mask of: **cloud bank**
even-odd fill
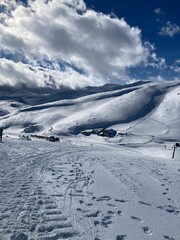
[[[120,19],[88,9],[83,0],[54,0],[50,1],[36,0],[37,1],[29,0],[27,6],[21,4],[14,1],[4,1],[4,9],[0,18],[0,49],[1,53],[0,57],[0,85],[8,84],[12,86],[23,85],[40,87],[51,86],[58,87],[62,85],[70,86],[74,88],[83,86],[101,84],[112,80],[123,79],[129,80],[127,68],[136,66],[143,63],[147,63],[148,58],[151,57],[151,47],[147,44],[143,44],[141,37],[141,32],[139,28],[130,26],[124,19]],[[18,56],[18,58],[8,57],[11,56]],[[43,64],[48,61],[48,64]]]

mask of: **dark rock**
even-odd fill
[[[103,129],[99,132],[99,136],[106,137],[108,137],[112,138],[116,136],[117,132],[113,129]]]
[[[59,140],[59,138],[58,137],[50,136],[48,139],[49,141],[54,142],[58,142]]]
[[[81,134],[85,136],[90,136],[92,133],[92,131],[81,131]]]

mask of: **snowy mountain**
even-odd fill
[[[0,126],[4,127],[3,143],[0,143],[0,239],[5,240],[135,240],[180,240],[180,150],[178,146],[172,160],[173,146],[180,141],[180,82],[174,81],[172,82],[160,82],[138,83],[124,86],[116,85],[108,85],[74,90],[70,89],[26,89],[20,90],[0,89]],[[49,136],[59,137],[59,142],[44,141]],[[32,137],[32,134],[44,137],[42,138]]]
[[[169,82],[147,83],[140,82],[135,84],[125,86],[117,85],[105,85],[101,87],[91,87],[76,90],[66,89],[55,90],[50,93],[47,91],[22,90],[1,96],[0,101],[0,125],[8,129],[9,133],[13,132],[17,134],[21,132],[29,133],[48,134],[50,130],[52,134],[59,135],[78,134],[83,130],[101,128],[115,128],[115,130],[128,131],[134,134],[158,136],[159,139],[172,140],[178,140],[179,136],[176,130],[180,124],[180,120],[179,116],[180,108],[179,100],[180,86],[180,82]],[[128,127],[123,128],[124,124],[128,124]]]

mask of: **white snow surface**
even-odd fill
[[[3,143],[0,143],[0,240],[57,240],[61,239],[86,240],[180,240],[180,148],[176,149],[174,160],[172,157],[173,145],[180,140],[180,81],[131,85],[120,88],[107,89],[86,93],[79,95],[73,92],[73,96],[61,96],[62,92],[51,94],[31,93],[26,90],[0,97],[0,126],[4,127]],[[101,137],[95,135],[85,136],[79,134],[81,130],[100,128],[106,127],[116,129],[118,133],[114,138]],[[60,137],[60,142],[55,143],[37,139],[31,137],[31,133],[46,136],[54,135]],[[18,136],[22,134],[30,137],[30,142]]]

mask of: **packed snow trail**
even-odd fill
[[[0,176],[0,240],[56,240],[61,239],[84,240],[152,240],[180,240],[180,163],[177,159],[163,158],[157,157],[155,148],[153,148],[155,157],[148,157],[148,149],[130,148],[124,146],[98,145],[81,146],[80,142],[76,145],[61,143],[53,143],[41,141],[26,141],[7,138],[0,146],[0,157],[1,161]],[[164,149],[166,155],[170,154],[170,150]]]

